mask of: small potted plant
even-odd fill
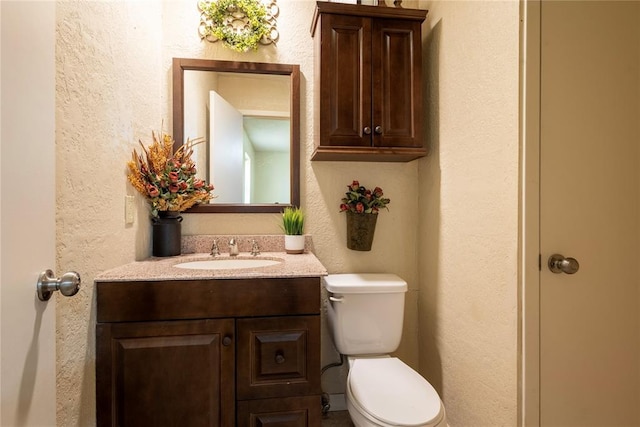
[[[347,216],[347,247],[352,250],[365,251],[371,250],[377,219],[377,215],[380,209],[384,208],[386,209],[391,200],[384,197],[383,190],[379,187],[375,187],[374,190],[370,190],[360,185],[359,181],[355,180],[348,186],[348,190],[341,202],[340,207],[340,212],[346,212]]]
[[[304,252],[305,241],[305,237],[303,233],[304,229],[305,213],[298,207],[293,206],[284,208],[282,215],[282,227],[285,234],[285,252],[291,254],[299,254]]]

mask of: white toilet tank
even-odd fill
[[[329,294],[328,315],[328,321],[334,344],[339,352],[346,355],[364,355],[387,354],[396,350],[401,340],[404,312],[404,295],[407,290],[407,283],[396,275],[390,274],[335,274],[324,277],[323,283]]]

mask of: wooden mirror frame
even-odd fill
[[[185,213],[278,213],[288,206],[299,206],[300,202],[300,76],[299,65],[215,60],[179,58],[173,58],[173,136],[175,141],[174,150],[183,145],[184,133],[184,71],[187,70],[280,75],[290,76],[290,194],[290,204],[249,204],[213,203],[198,205],[186,210]]]

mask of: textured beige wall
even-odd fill
[[[58,426],[85,426],[95,425],[95,300],[93,279],[100,271],[150,255],[150,226],[144,202],[138,197],[136,223],[132,226],[124,225],[124,195],[134,193],[125,178],[125,165],[139,137],[148,143],[151,130],[160,128],[163,120],[165,129],[171,129],[171,57],[182,57],[289,63],[301,65],[301,171],[302,205],[308,213],[307,232],[314,237],[317,255],[330,272],[394,272],[410,283],[404,339],[398,355],[417,368],[417,281],[418,163],[397,164],[309,162],[313,141],[313,46],[309,30],[315,2],[280,0],[278,24],[280,39],[277,46],[262,47],[256,52],[238,54],[217,44],[202,43],[197,36],[198,14],[194,2],[175,1],[153,2],[57,2],[57,65],[56,135],[57,143],[57,271],[75,269],[83,276],[83,287],[76,297],[59,301],[57,315]],[[390,211],[380,213],[373,251],[359,253],[345,247],[345,219],[338,211],[340,198],[353,178],[368,186],[380,186],[391,199]],[[184,216],[183,229],[184,234],[263,234],[280,233],[277,214],[192,214]],[[329,341],[325,339],[323,349],[325,363],[336,359]],[[341,385],[335,379],[327,386],[334,390]]]
[[[518,1],[426,1],[422,6],[430,10],[426,24],[427,34],[424,47],[427,63],[429,136],[432,154],[419,162],[420,209],[419,214],[419,351],[421,372],[432,382],[443,398],[451,426],[517,426],[517,361],[518,135],[518,48],[519,20]]]
[[[95,296],[93,290],[93,277],[101,270],[131,261],[149,252],[149,226],[140,204],[135,226],[124,226],[124,195],[134,193],[125,179],[125,164],[138,137],[149,137],[151,129],[160,127],[162,119],[166,117],[166,81],[168,74],[161,59],[162,31],[162,7],[151,2],[58,2],[56,6],[56,112],[57,262],[56,271],[77,270],[81,275],[83,283],[79,294],[72,298],[59,300],[57,315],[57,425],[62,426],[89,426],[95,424]]]

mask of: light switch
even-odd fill
[[[125,195],[125,224],[133,224],[134,222],[135,207],[134,202],[134,196],[127,195],[126,197]]]

